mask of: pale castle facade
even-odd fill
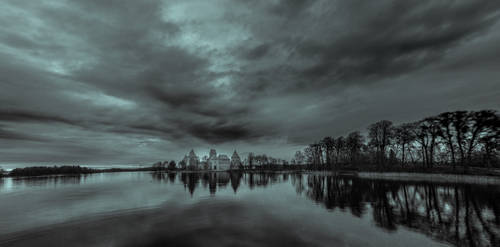
[[[227,155],[223,154],[217,155],[216,149],[211,149],[207,158],[206,156],[201,160],[195,153],[192,149],[187,156],[186,154],[183,161],[187,169],[192,170],[204,170],[221,171],[225,171],[233,169],[238,169],[242,168],[242,163],[240,158],[236,150],[232,153],[231,160]]]

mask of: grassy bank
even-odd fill
[[[454,169],[448,166],[437,166],[432,168],[418,167],[385,167],[368,166],[364,167],[358,167],[354,168],[340,169],[341,171],[345,170],[363,172],[386,173],[409,173],[432,174],[439,174],[462,175],[468,175],[491,176],[500,176],[500,169],[491,169],[476,167],[470,167],[466,169],[462,167],[458,167]]]
[[[461,183],[484,184],[500,184],[500,176],[469,175],[463,174],[454,174],[418,173],[396,172],[360,172],[356,175],[361,178],[376,179],[386,180],[405,181],[431,182],[448,183]]]

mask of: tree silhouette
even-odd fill
[[[383,120],[369,126],[368,131],[369,131],[370,145],[376,148],[377,160],[379,165],[384,165],[386,158],[386,148],[391,142],[393,134],[392,126],[392,122],[387,120]]]

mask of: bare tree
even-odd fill
[[[185,161],[183,160],[182,159],[179,163],[179,168],[184,170],[185,168],[186,170],[186,165],[187,165]]]
[[[469,112],[469,132],[467,136],[467,140],[468,139],[466,143],[467,147],[467,159],[469,165],[472,160],[472,152],[478,143],[478,139],[491,135],[493,135],[498,132],[499,124],[499,117],[495,113],[495,111],[489,110],[484,110],[476,112]]]
[[[451,154],[451,160],[453,167],[454,171],[456,168],[455,147],[456,145],[456,132],[453,125],[454,113],[452,112],[444,112],[446,113],[442,113],[438,116],[438,120],[441,128],[441,132],[440,133],[443,140]]]
[[[468,115],[466,111],[454,111],[453,114],[452,125],[455,131],[455,135],[458,148],[460,155],[460,162],[463,166],[465,162],[465,153],[464,146],[465,146],[464,142],[466,138],[465,136],[468,131],[469,127],[467,123],[468,121]]]
[[[332,160],[333,152],[335,144],[335,139],[331,137],[325,137],[321,142],[322,145],[325,152],[326,162],[327,166],[331,166],[332,164]]]
[[[174,160],[172,160],[168,165],[168,169],[170,170],[174,170],[176,168],[176,164]]]
[[[351,164],[355,164],[361,151],[361,150],[363,143],[363,137],[358,130],[354,132],[352,132],[347,136],[346,141],[346,146],[348,150],[348,152],[349,160]]]
[[[401,161],[401,165],[404,166],[405,162],[405,151],[408,147],[411,142],[415,140],[415,136],[412,131],[415,125],[407,123],[406,124],[402,124],[394,128],[394,136],[396,144],[397,144],[401,147],[402,155]]]
[[[253,168],[254,164],[254,158],[255,156],[253,152],[250,152],[248,155],[247,161],[248,159],[248,165],[250,169]]]
[[[383,165],[386,159],[386,147],[390,144],[392,137],[392,122],[387,120],[383,120],[369,126],[368,131],[369,131],[370,145],[376,148],[377,161],[379,165]]]
[[[313,147],[314,160],[314,164],[318,166],[322,166],[320,165],[324,162],[322,162],[322,147],[320,143],[315,143],[311,146]]]
[[[296,164],[300,165],[305,163],[305,155],[299,150],[300,151],[296,151],[294,158]]]
[[[430,169],[433,165],[434,157],[434,153],[436,146],[437,142],[437,138],[441,135],[441,131],[438,119],[434,117],[430,117],[420,121],[416,123],[413,133],[415,134],[416,140],[420,145],[422,151],[423,163]]]

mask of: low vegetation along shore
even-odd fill
[[[76,166],[32,166],[34,167],[16,168],[8,172],[0,170],[0,176],[17,177],[39,176],[54,175],[66,175],[89,174],[95,173],[116,172],[139,171],[152,171],[155,169],[152,167],[138,168],[119,168],[99,169],[95,169],[86,167]]]
[[[410,177],[415,176],[420,177],[426,175],[450,175],[454,177],[461,176],[487,176],[500,179],[500,170],[496,170],[477,168],[470,169],[465,172],[451,169],[447,167],[435,167],[432,169],[423,169],[395,168],[382,171],[376,167],[364,167],[361,169],[357,167],[346,168],[343,169],[328,171],[323,170],[323,172],[334,172],[342,174],[357,175],[361,177],[385,178],[388,177]],[[200,172],[204,171],[193,171],[184,169],[152,166],[140,168],[119,168],[99,169],[77,166],[35,166],[33,167],[17,168],[7,172],[0,169],[0,176],[9,177],[28,177],[37,176],[60,175],[74,175],[100,173],[119,172],[149,171],[158,172],[175,172],[179,171]],[[267,165],[269,166],[255,167],[248,169],[243,169],[231,170],[228,172],[274,172],[287,171],[306,172],[319,171],[310,165],[299,166],[285,165]]]

